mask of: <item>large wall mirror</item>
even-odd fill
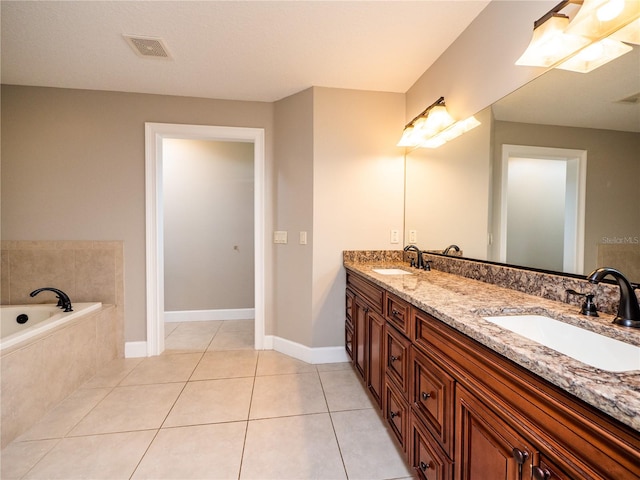
[[[553,69],[477,114],[482,125],[438,149],[417,149],[406,154],[405,239],[427,250],[440,250],[451,244],[460,245],[464,257],[582,275],[599,266],[619,268],[633,282],[640,283],[640,46],[635,46],[633,51],[587,74]]]

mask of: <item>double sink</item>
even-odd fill
[[[552,349],[583,363],[602,370],[614,372],[622,372],[640,370],[640,347],[620,341],[558,320],[546,315],[532,314],[521,314],[517,315],[506,315],[482,316],[485,320],[528,339]],[[383,275],[411,275],[412,272],[397,268],[374,268],[374,272]]]

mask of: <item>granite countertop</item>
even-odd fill
[[[562,321],[632,344],[640,346],[640,330],[612,325],[613,316],[601,313],[599,317],[587,317],[578,313],[575,306],[538,297],[502,287],[435,270],[423,271],[411,268],[405,262],[375,262],[344,261],[345,268],[361,275],[493,350],[634,429],[640,432],[640,370],[624,372],[611,372],[592,367],[487,321],[482,316],[525,313],[547,315]],[[385,275],[374,272],[373,268],[400,268],[410,271],[413,275]]]

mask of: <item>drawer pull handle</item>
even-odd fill
[[[392,355],[390,358],[391,362],[395,362],[395,361],[399,360],[400,357]]]
[[[426,400],[432,397],[432,395],[431,393],[423,392],[421,394],[423,400]]]
[[[392,315],[395,316],[399,315],[400,313],[400,312],[394,309],[392,309]]]
[[[548,470],[535,466],[537,467],[533,467],[532,472],[532,478],[535,480],[548,480],[551,476],[550,472]]]
[[[524,463],[527,459],[529,455],[526,451],[523,451],[517,448],[513,448],[512,453],[513,458],[514,458],[518,465],[518,477],[516,477],[520,480],[522,479],[522,468]]]
[[[431,462],[427,463],[426,463],[422,461],[420,463],[420,469],[424,472],[428,469],[429,469],[433,468]]]
[[[398,417],[400,416],[400,412],[395,412],[391,411],[390,414],[390,416],[393,420],[393,418]]]

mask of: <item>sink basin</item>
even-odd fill
[[[614,339],[541,315],[514,315],[510,316],[489,316],[483,318],[502,327],[582,362],[597,368],[608,371],[617,372],[640,370],[640,347]]]
[[[374,268],[373,271],[380,274],[385,275],[410,275],[413,273],[401,269],[395,268]]]

